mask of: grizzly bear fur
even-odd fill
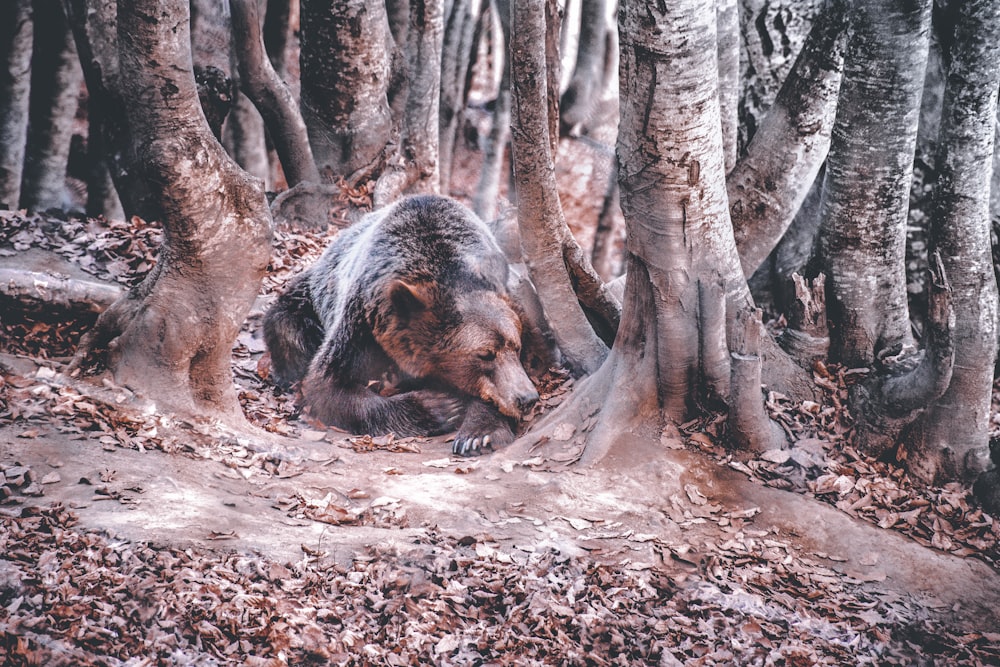
[[[452,450],[458,454],[471,454],[512,441],[516,422],[539,396],[520,362],[522,323],[507,293],[508,263],[483,222],[461,204],[441,196],[414,196],[372,213],[339,234],[317,263],[294,279],[264,317],[264,334],[275,380],[286,385],[300,380],[302,396],[311,414],[326,423],[356,433],[411,435],[432,435],[459,429]]]

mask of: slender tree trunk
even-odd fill
[[[208,128],[200,108],[192,68],[187,0],[119,0],[117,41],[122,95],[134,101],[126,111],[138,158],[133,166],[149,183],[152,196],[163,212],[164,241],[156,267],[139,285],[103,313],[81,347],[78,359],[107,347],[108,365],[117,381],[158,402],[161,406],[182,412],[221,416],[233,423],[243,423],[230,371],[231,346],[259,288],[270,254],[270,222],[261,183],[240,170],[224,152]]]
[[[50,208],[63,208],[66,202],[65,179],[74,119],[78,104],[82,75],[72,35],[63,9],[57,0],[35,0],[34,43],[32,53],[29,122],[21,187],[20,206],[41,211]]]
[[[410,18],[407,31],[406,58],[409,78],[399,152],[376,184],[374,202],[376,206],[389,204],[405,192],[436,192],[440,191],[439,154],[439,115],[443,29],[443,0],[425,0],[410,4]]]
[[[319,182],[320,178],[309,143],[306,127],[291,91],[278,77],[265,53],[256,0],[231,0],[232,27],[241,88],[258,109],[268,129],[281,163],[288,187],[292,187],[302,181]]]
[[[162,212],[151,196],[148,183],[133,167],[135,163],[135,148],[126,114],[128,105],[120,90],[116,35],[117,31],[117,0],[65,0],[63,5],[70,20],[88,91],[89,112],[98,116],[106,163],[126,217],[136,216],[149,221],[161,219]]]
[[[87,191],[86,214],[91,217],[104,216],[108,219],[124,219],[124,211],[113,182],[106,158],[108,148],[105,143],[105,126],[107,122],[101,104],[92,102],[88,98]]]
[[[518,193],[518,220],[528,267],[548,320],[553,327],[556,340],[571,368],[578,372],[589,373],[598,368],[608,351],[593,331],[580,307],[570,282],[564,258],[567,246],[575,244],[565,222],[556,186],[553,158],[550,147],[545,41],[546,22],[543,6],[534,0],[514,0],[511,4],[511,75],[513,94],[513,113],[512,136],[514,167]]]
[[[836,112],[846,40],[846,2],[831,0],[817,18],[793,68],[749,145],[746,154],[729,173],[727,185],[736,240],[744,273],[748,277],[753,274],[783,237],[813,185],[829,149],[830,136]]]
[[[598,105],[603,87],[603,81],[607,25],[607,0],[583,0],[581,8],[579,42],[575,64],[569,83],[560,100],[561,117],[561,130],[565,133],[585,133]]]
[[[930,233],[932,249],[939,251],[952,288],[952,301],[955,312],[955,352],[954,369],[947,392],[922,416],[915,433],[907,441],[906,465],[910,472],[928,481],[972,480],[989,466],[990,419],[994,362],[997,352],[997,285],[991,256],[989,201],[998,87],[1000,89],[1000,0],[976,0],[969,2],[949,4],[951,22],[940,30],[947,71],[935,166],[938,174]]]
[[[392,76],[393,44],[383,2],[369,2],[365,0],[301,0],[301,105],[315,159],[325,180],[341,175],[352,182],[367,176],[373,170],[380,170],[384,150],[392,137],[393,121],[389,101]]]
[[[447,15],[444,29],[441,56],[440,98],[439,107],[439,166],[441,191],[447,194],[450,190],[451,171],[458,125],[465,107],[465,82],[472,55],[473,38],[480,11],[481,0],[453,0],[450,4],[451,8]]]
[[[265,49],[271,64],[279,79],[286,82],[289,80],[287,62],[289,43],[293,38],[293,34],[291,22],[292,15],[291,0],[266,0],[266,8],[262,31]]]
[[[618,250],[618,243],[621,231],[620,226],[616,222],[617,217],[615,213],[620,210],[620,202],[617,163],[609,170],[608,182],[594,235],[594,243],[591,255],[591,260],[595,270],[605,282],[615,279],[620,273],[620,254]]]
[[[0,208],[15,208],[19,201],[29,114],[29,99],[33,33],[32,0],[8,0],[0,4],[0,55],[2,59],[2,73],[0,77]]]
[[[905,280],[905,228],[924,70],[927,57],[931,0],[900,3],[890,0],[855,2],[838,109],[824,184],[820,249],[824,270],[829,278],[831,338],[831,351],[834,358],[850,366],[869,366],[881,351],[894,349],[911,341]]]
[[[727,175],[736,164],[738,151],[738,106],[740,87],[740,28],[738,0],[716,0],[717,20],[717,41],[719,76],[719,94],[723,141],[725,156],[725,168]]]
[[[473,209],[480,218],[488,221],[494,219],[500,188],[500,182],[506,163],[504,159],[510,135],[511,105],[510,74],[508,51],[510,39],[510,9],[508,0],[495,0],[491,3],[494,14],[494,58],[500,61],[499,66],[503,69],[495,101],[490,132],[485,142],[483,163],[473,205]]]
[[[766,113],[784,82],[809,32],[814,17],[827,0],[739,0],[741,47],[741,66],[739,106],[739,150],[743,150],[756,133],[760,121]]]

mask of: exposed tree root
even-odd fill
[[[20,302],[31,303],[44,303],[48,305],[73,311],[99,313],[105,310],[122,295],[122,289],[115,285],[100,282],[77,279],[49,273],[7,268],[0,268],[0,294]]]

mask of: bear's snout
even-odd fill
[[[522,416],[532,408],[539,400],[539,394],[533,390],[528,394],[524,394],[516,397],[515,401],[519,411]]]

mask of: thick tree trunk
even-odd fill
[[[19,201],[28,124],[30,80],[33,35],[32,0],[8,0],[0,4],[0,57],[2,61],[2,73],[0,77],[0,208],[15,208]]]
[[[1000,0],[977,0],[949,5],[951,24],[940,29],[947,71],[935,166],[938,174],[930,233],[931,249],[939,251],[952,288],[952,301],[955,312],[955,352],[954,369],[948,390],[923,416],[915,433],[908,438],[906,460],[908,471],[928,481],[972,480],[989,466],[990,419],[994,363],[997,352],[997,286],[991,256],[989,201],[998,87],[1000,87]]]
[[[839,102],[824,185],[820,242],[821,259],[829,280],[832,357],[850,366],[869,366],[880,352],[911,342],[905,279],[905,230],[924,69],[927,57],[931,0],[901,3],[890,0],[855,2]]]
[[[728,212],[719,102],[714,0],[686,0],[670,3],[622,2],[619,12],[619,33],[621,40],[621,117],[617,146],[623,210],[627,229],[628,264],[622,321],[609,357],[597,373],[581,383],[571,399],[541,422],[536,432],[566,424],[579,424],[586,447],[580,459],[589,463],[617,451],[627,459],[626,433],[643,427],[663,429],[663,438],[677,431],[668,424],[683,422],[707,400],[721,406],[730,395],[730,362],[726,345],[727,311],[737,304],[752,306],[740,268]],[[741,395],[761,394],[759,384]]]
[[[751,276],[783,237],[810,190],[826,157],[835,116],[846,42],[846,2],[831,0],[817,18],[793,68],[747,149],[747,153],[729,174],[727,182],[731,214],[744,275]]]
[[[877,370],[863,381],[851,387],[849,398],[849,407],[855,422],[855,441],[860,450],[876,458],[890,452],[900,440],[899,436],[919,415],[925,408],[943,395],[948,388],[952,375],[955,356],[953,333],[955,322],[954,311],[951,304],[951,290],[939,253],[931,257],[928,281],[928,313],[922,350],[917,354],[906,353],[878,360]]]
[[[603,86],[607,24],[607,0],[582,0],[579,37],[575,64],[569,83],[561,97],[560,104],[560,124],[562,133],[584,134],[597,108]]]
[[[439,115],[443,29],[443,0],[427,0],[410,4],[411,14],[407,31],[406,54],[407,69],[409,77],[399,151],[377,183],[373,199],[376,207],[390,204],[405,192],[434,193],[440,191],[439,154]]]
[[[518,193],[518,219],[527,265],[557,342],[571,368],[577,372],[590,373],[599,367],[608,350],[594,332],[580,307],[570,281],[565,260],[569,246],[579,248],[569,231],[564,218],[557,190],[550,142],[545,49],[545,23],[544,7],[534,0],[514,0],[511,4],[511,75],[513,94],[512,144],[515,175]]]
[[[261,184],[241,171],[224,152],[208,128],[200,108],[193,76],[187,0],[119,0],[117,47],[122,94],[134,102],[127,108],[130,133],[136,143],[137,160],[133,165],[149,183],[152,196],[163,212],[164,239],[157,265],[147,278],[105,312],[82,345],[79,358],[107,347],[108,365],[117,380],[170,409],[223,417],[233,423],[243,423],[230,371],[231,346],[261,282],[270,254],[270,222]]]
[[[441,65],[439,116],[439,166],[441,191],[446,194],[450,191],[451,174],[457,130],[466,102],[466,79],[473,52],[472,45],[477,22],[481,13],[480,0],[452,0],[446,4],[446,18],[441,55]]]
[[[393,123],[389,100],[392,77],[393,43],[383,2],[369,2],[365,0],[301,0],[301,106],[315,159],[324,179],[331,180],[342,175],[352,184],[380,167],[384,150],[392,137]]]
[[[64,11],[57,0],[35,0],[34,43],[32,53],[29,121],[20,196],[20,207],[37,210],[66,207],[65,179],[74,119],[78,104],[82,75],[71,31]]]
[[[242,90],[254,104],[265,122],[281,163],[288,187],[292,187],[302,181],[319,182],[320,178],[312,153],[305,124],[299,111],[296,101],[288,87],[278,76],[265,54],[264,45],[257,9],[257,0],[231,0],[233,38]]]

